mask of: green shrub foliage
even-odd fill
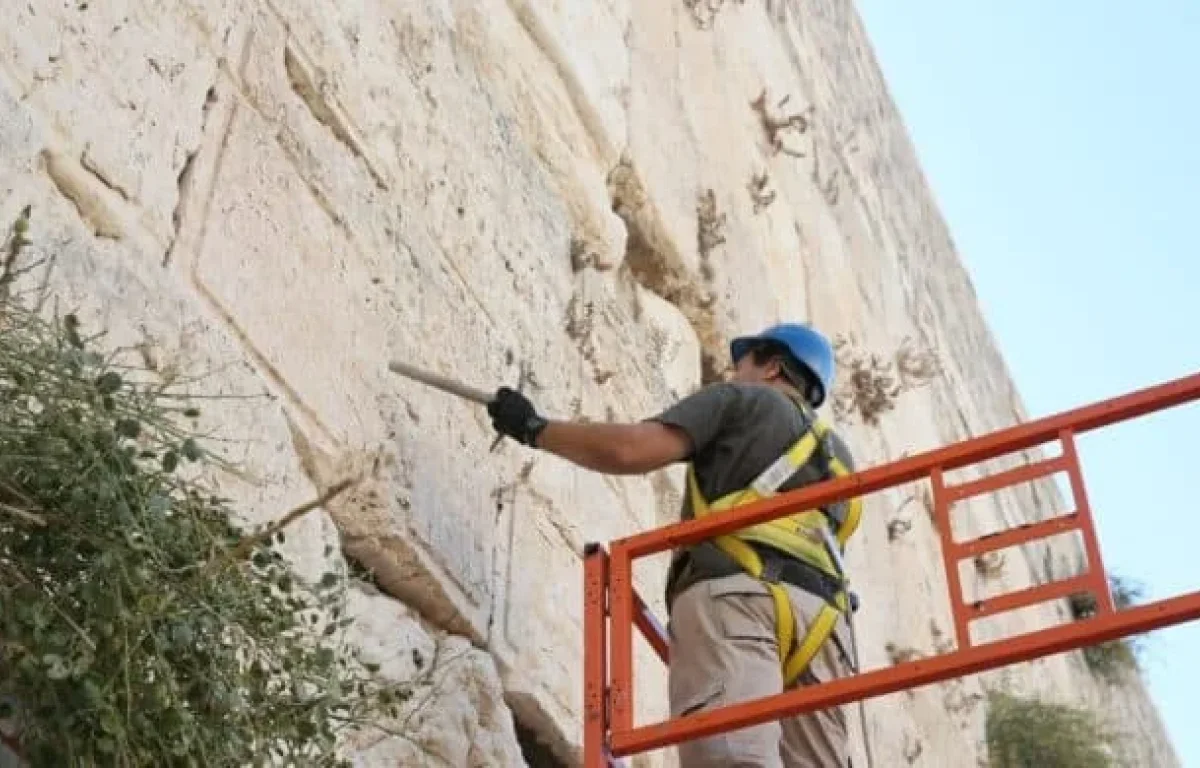
[[[1140,657],[1145,639],[1145,635],[1134,635],[1088,646],[1082,649],[1082,655],[1090,670],[1099,677],[1111,684],[1118,685],[1128,682],[1141,671]],[[1115,609],[1124,610],[1140,603],[1144,593],[1144,587],[1139,583],[1122,576],[1110,575],[1109,586]],[[1096,615],[1097,605],[1095,598],[1090,593],[1078,593],[1071,596],[1068,601],[1073,618],[1079,620],[1090,618]]]
[[[7,298],[0,306],[0,690],[8,703],[0,715],[17,723],[21,754],[33,766],[218,766],[280,764],[337,765],[335,746],[339,730],[389,713],[395,716],[407,690],[384,685],[343,644],[345,581],[330,572],[317,584],[300,583],[277,550],[285,533],[272,530],[270,537],[240,533],[230,524],[228,502],[207,492],[191,471],[203,464],[219,464],[185,428],[196,408],[138,371],[122,367],[96,349],[73,316],[50,322]]]
[[[1016,697],[1002,693],[992,693],[989,697],[986,731],[990,768],[1109,768],[1116,765],[1111,755],[1112,738],[1089,711],[1078,708]]]

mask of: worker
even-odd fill
[[[808,325],[788,323],[731,342],[733,373],[728,381],[708,385],[657,415],[637,423],[582,423],[545,419],[525,395],[503,386],[488,407],[496,431],[596,472],[618,475],[648,473],[678,462],[688,462],[688,489],[681,514],[684,520],[747,503],[777,490],[786,491],[854,470],[845,444],[814,415],[834,385],[834,353],[827,339]],[[832,680],[854,669],[840,547],[857,522],[857,500],[799,514],[674,552],[667,580],[670,712],[673,718],[777,693],[791,687]],[[684,743],[677,746],[683,768],[847,768],[847,723],[841,707],[830,708]]]

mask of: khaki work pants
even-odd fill
[[[674,600],[669,621],[670,647],[669,688],[671,716],[675,717],[782,692],[782,675],[775,631],[774,605],[768,589],[749,575],[739,574],[721,578],[703,580],[688,588]],[[677,748],[681,768],[846,768],[848,763],[847,724],[843,707],[835,707],[679,744]],[[810,663],[809,669],[819,683],[850,673],[831,637]],[[785,584],[791,598],[800,638],[824,603],[819,597]],[[854,653],[848,628],[843,618],[835,631],[847,652]]]

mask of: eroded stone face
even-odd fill
[[[550,417],[637,421],[725,372],[729,337],[784,319],[807,320],[887,357],[907,336],[937,351],[944,371],[923,389],[907,393],[873,425],[849,416],[842,425],[862,467],[1013,423],[1021,410],[850,4],[844,0],[774,0],[764,3],[634,3],[623,0],[190,1],[14,6],[0,32],[0,222],[32,203],[34,248],[57,256],[49,286],[61,300],[172,375],[199,375],[196,392],[239,395],[205,410],[202,427],[232,439],[220,446],[246,473],[216,480],[250,524],[269,521],[348,476],[359,483],[290,531],[288,555],[310,577],[344,566],[343,553],[373,571],[386,594],[356,593],[354,634],[396,681],[417,677],[416,652],[441,681],[405,739],[362,732],[348,746],[360,765],[521,766],[514,716],[566,761],[579,761],[582,732],[582,547],[674,521],[682,487],[681,467],[644,477],[604,477],[506,441],[497,447],[483,408],[387,372],[395,358],[488,390],[530,371],[525,390]],[[982,756],[982,686],[1000,684],[1082,700],[1128,718],[1143,735],[1141,763],[1170,766],[1175,759],[1143,689],[1104,693],[1070,656],[852,706],[855,764],[967,764]],[[950,648],[952,630],[936,536],[920,487],[874,495],[848,557],[864,606],[854,621],[865,667]],[[1069,573],[1079,558],[1075,542],[1010,554],[1000,573],[963,572],[965,589],[986,594]],[[1049,483],[962,505],[957,524],[971,534],[1048,515],[1065,504]],[[636,645],[638,723],[666,717],[665,674],[647,646]],[[662,556],[637,565],[636,587],[662,617]],[[1058,620],[1054,606],[980,629],[989,638]],[[672,764],[668,753],[638,758],[636,766]]]

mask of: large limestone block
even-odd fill
[[[87,196],[104,196],[104,186],[81,187],[79,200],[68,199],[47,171],[46,142],[54,140],[47,116],[0,83],[0,175],[7,184],[0,202],[0,215],[10,222],[24,205],[32,206],[31,245],[25,254],[30,264],[43,263],[25,275],[26,289],[43,294],[45,307],[54,307],[59,313],[76,312],[87,329],[105,334],[102,342],[130,357],[130,364],[149,368],[178,392],[196,396],[201,406],[195,428],[199,433],[213,435],[208,447],[239,468],[239,474],[220,474],[210,478],[215,490],[229,500],[242,525],[258,525],[274,519],[316,495],[292,453],[285,415],[254,370],[243,358],[238,338],[222,327],[221,321],[192,300],[188,285],[169,272],[145,266],[162,253],[139,250],[138,240],[121,241],[93,237],[79,210],[89,205]],[[303,574],[318,579],[327,567],[325,548],[337,538],[328,518],[317,512],[298,521],[286,549]]]
[[[456,19],[460,52],[473,62],[491,90],[493,99],[511,116],[512,139],[529,147],[561,198],[571,227],[571,245],[574,261],[608,271],[620,263],[625,251],[625,229],[613,211],[605,186],[605,174],[616,165],[626,142],[627,125],[625,89],[628,78],[621,49],[628,12],[624,3],[574,3],[551,9],[550,4],[518,0],[488,0],[462,7]],[[588,28],[587,43],[565,38],[563,31]]]
[[[45,117],[45,142],[83,166],[85,175],[100,183],[115,199],[118,207],[133,213],[123,225],[96,217],[89,222],[97,235],[120,238],[129,235],[129,226],[144,225],[147,236],[165,249],[172,239],[177,180],[188,164],[188,155],[198,140],[207,92],[214,82],[217,63],[183,16],[155,13],[138,3],[122,2],[94,4],[16,4],[6,11],[6,22],[0,34],[0,67],[9,74],[22,98]]]

